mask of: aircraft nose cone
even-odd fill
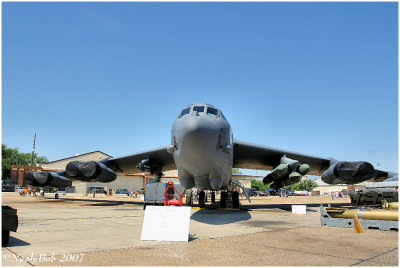
[[[186,127],[186,134],[194,134],[207,128],[207,126],[203,121],[199,120],[196,119],[198,118],[193,118],[193,119],[189,121]]]
[[[211,165],[210,162],[214,157],[218,140],[218,130],[213,122],[207,118],[194,117],[186,123],[185,128],[182,130],[178,147],[180,148],[179,153],[181,163],[186,170],[190,171],[190,174],[197,176],[205,174],[204,170],[209,169]]]
[[[209,145],[213,144],[214,148],[216,145],[216,140],[218,135],[218,131],[212,121],[207,120],[194,117],[194,119],[189,121],[186,127],[184,137],[184,143],[189,144],[196,147]]]

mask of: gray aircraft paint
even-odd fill
[[[175,120],[171,130],[171,144],[121,157],[104,159],[96,163],[92,161],[88,162],[77,162],[68,164],[66,170],[55,172],[30,172],[23,178],[29,185],[62,187],[70,185],[71,180],[108,182],[116,178],[114,172],[122,174],[129,174],[146,171],[152,174],[159,174],[163,171],[178,169],[181,185],[187,189],[195,186],[201,190],[226,190],[232,178],[232,168],[242,168],[266,170],[272,170],[283,162],[288,163],[293,169],[300,164],[308,164],[309,175],[321,175],[325,183],[334,184],[338,181],[342,183],[352,183],[365,180],[366,170],[371,176],[369,180],[378,182],[386,180],[398,181],[397,173],[376,170],[367,162],[341,162],[332,158],[327,159],[233,139],[231,127],[219,109],[213,106],[201,103],[188,106],[189,110],[187,114],[179,117]],[[203,112],[193,111],[196,106],[210,107],[218,112],[214,115],[208,114],[206,108]],[[286,180],[284,176],[277,183],[285,184]],[[291,170],[293,175],[296,170]]]
[[[198,103],[190,106],[190,111],[187,115],[180,116],[174,121],[171,132],[171,143],[173,146],[173,156],[178,172],[180,183],[185,189],[196,187],[203,190],[217,190],[225,188],[231,180],[232,176],[233,154],[232,149],[233,145],[231,127],[227,120],[222,117],[219,110],[218,115],[208,114],[206,109],[213,108],[218,110],[216,107],[202,103]],[[193,107],[205,107],[204,112],[193,111]]]

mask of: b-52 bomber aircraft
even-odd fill
[[[232,168],[272,170],[263,180],[264,184],[272,183],[272,187],[277,189],[300,181],[303,175],[308,174],[321,176],[322,181],[329,184],[354,184],[369,180],[380,182],[387,179],[398,180],[397,173],[375,170],[371,164],[365,161],[353,162],[339,161],[332,158],[326,159],[255,144],[238,140],[233,138],[231,126],[220,109],[214,106],[198,102],[183,109],[173,124],[171,132],[171,144],[157,148],[122,157],[104,159],[98,162],[92,161],[85,162],[75,161],[68,163],[65,170],[56,172],[30,172],[24,178],[27,185],[40,186],[63,187],[70,186],[73,180],[105,182],[110,182],[116,179],[117,173],[130,174],[142,171],[161,177],[163,171],[172,170],[178,170],[179,181],[186,194],[186,205],[192,205],[192,193],[191,188],[196,187],[199,191],[198,196],[200,208],[205,206],[205,190],[213,191],[211,200],[215,200],[215,192],[221,190],[220,207],[225,208],[228,203],[235,208],[239,208],[239,195],[237,191],[233,191]]]

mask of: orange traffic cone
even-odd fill
[[[358,219],[357,215],[354,215],[354,228],[356,233],[363,233],[364,231]]]

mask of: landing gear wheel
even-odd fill
[[[211,195],[211,203],[215,203],[215,192],[212,192]]]
[[[232,195],[233,207],[234,209],[238,209],[240,205],[239,202],[239,194],[240,193],[236,192],[231,193],[234,195]]]
[[[59,193],[55,194],[55,199],[58,199],[59,198],[59,194],[57,194]]]
[[[186,195],[185,206],[188,206],[192,207],[193,205],[192,192],[190,189],[186,191]]]
[[[198,195],[199,197],[199,206],[200,208],[204,208],[205,206],[205,193],[204,191],[200,191]]]
[[[226,201],[226,197],[227,193],[225,192],[221,192],[220,204],[220,208],[226,208],[227,204]]]

